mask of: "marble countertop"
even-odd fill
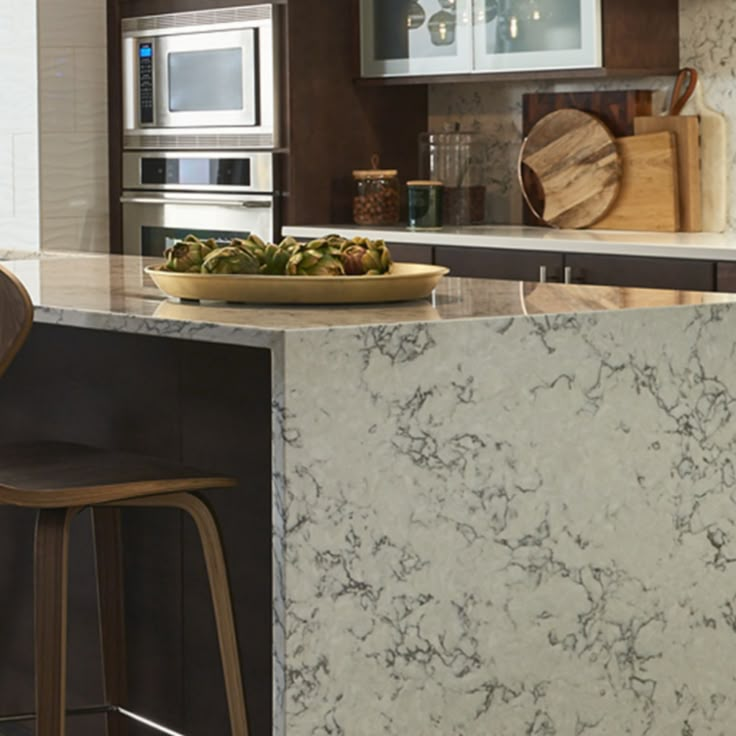
[[[338,306],[250,305],[216,303],[183,303],[166,297],[143,272],[144,265],[157,261],[133,256],[104,255],[56,254],[39,258],[3,262],[4,266],[16,273],[27,287],[36,307],[36,321],[94,328],[265,346],[283,332],[383,324],[395,324],[483,318],[506,318],[528,314],[547,314],[717,303],[736,300],[736,295],[575,285],[540,284],[445,277],[431,299],[395,304]]]
[[[415,231],[400,227],[360,227],[353,225],[288,226],[282,229],[284,234],[302,238],[318,237],[329,232],[338,232],[348,237],[362,235],[371,238],[382,238],[393,243],[453,246],[614,255],[659,257],[731,261],[736,260],[736,235],[732,233],[676,233],[576,230],[560,230],[523,226],[487,226],[447,227],[434,231]]]

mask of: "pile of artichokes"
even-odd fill
[[[191,234],[165,251],[165,270],[189,273],[290,275],[308,276],[347,275],[380,275],[388,272],[392,263],[391,255],[384,241],[357,237],[347,239],[334,233],[302,244],[291,237],[286,237],[278,245],[265,242],[254,233],[244,239],[235,238],[228,243],[211,239],[202,241]]]

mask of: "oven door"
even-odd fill
[[[163,257],[164,250],[190,233],[203,239],[210,238],[229,240],[235,237],[245,238],[252,232],[270,243],[274,238],[274,197],[267,195],[223,195],[172,193],[125,192],[121,198],[123,213],[123,252],[127,254]]]

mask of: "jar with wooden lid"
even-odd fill
[[[353,218],[355,223],[359,225],[393,225],[399,223],[400,213],[400,191],[398,175],[398,171],[394,169],[380,169],[378,156],[374,155],[371,161],[373,168],[353,171],[354,186],[353,207]]]

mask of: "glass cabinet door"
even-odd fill
[[[467,73],[473,70],[471,0],[361,0],[361,33],[362,77]]]
[[[573,68],[592,68],[602,66],[602,42],[600,0],[474,0],[473,15],[474,37],[474,72],[539,70]]]

